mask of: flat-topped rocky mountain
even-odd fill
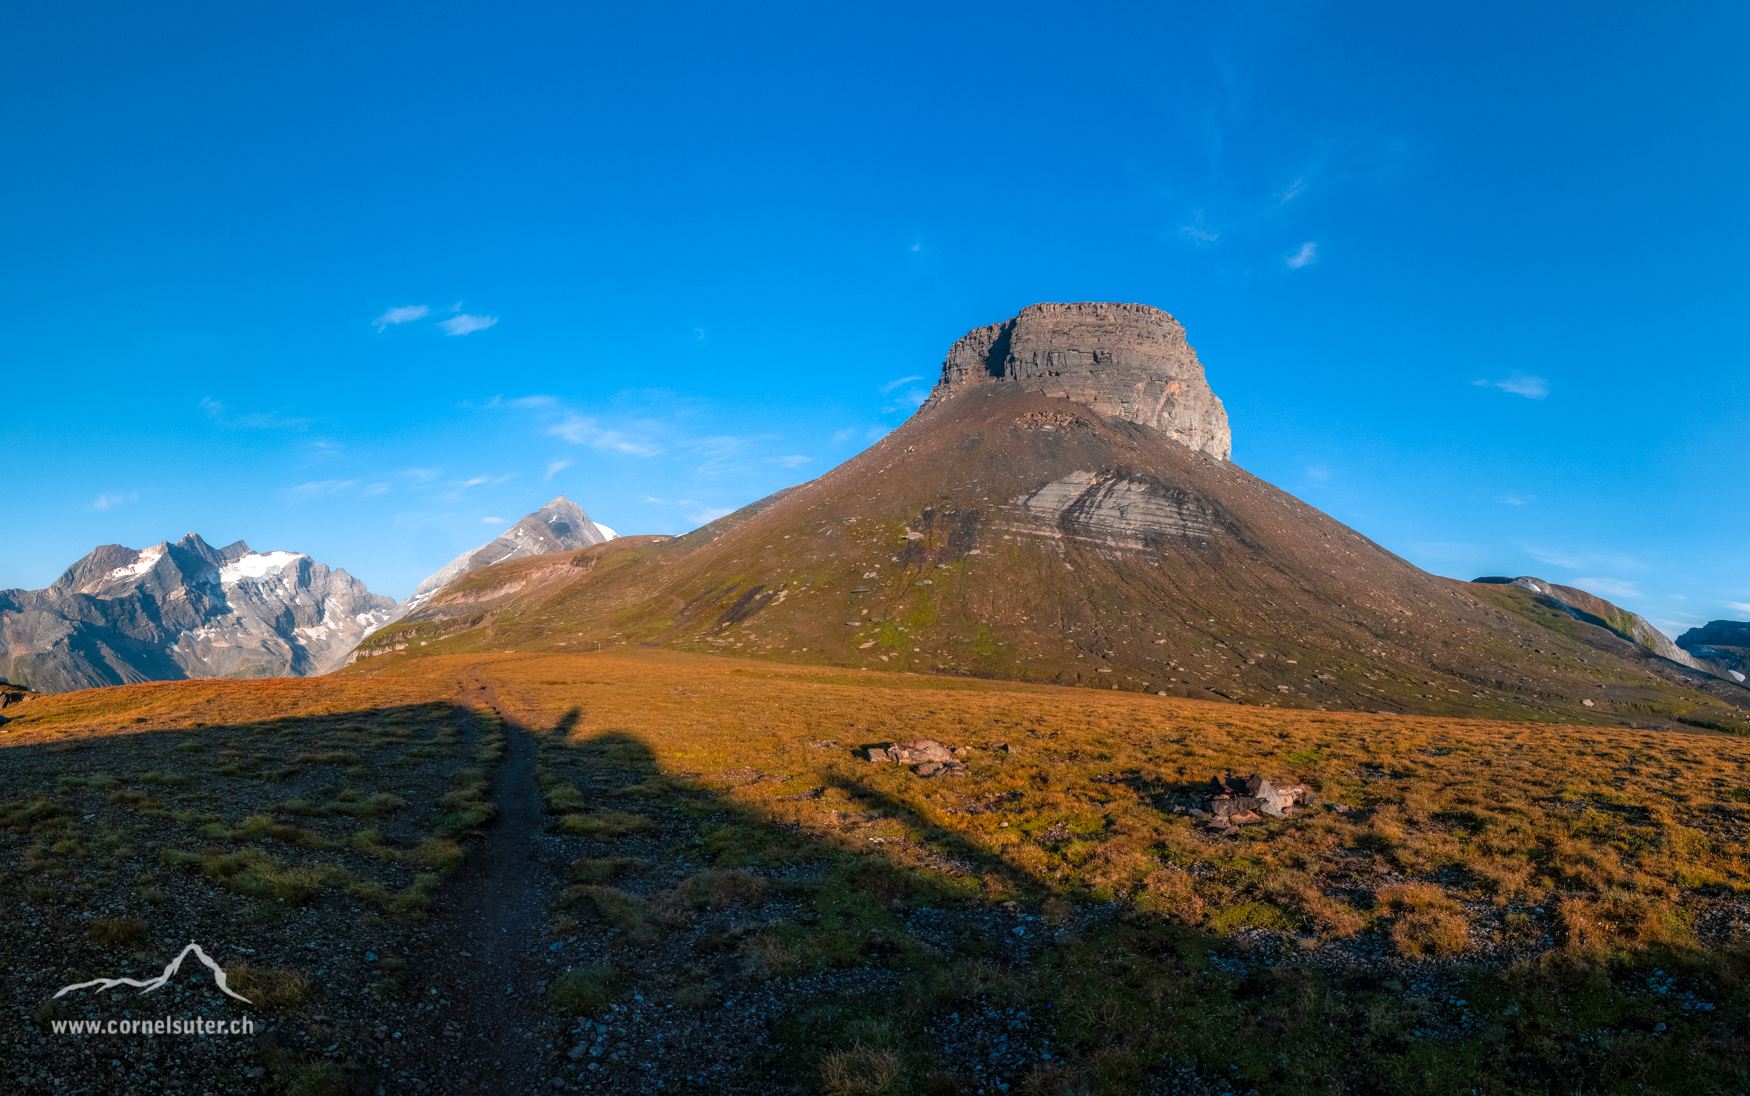
[[[243,540],[217,550],[192,532],[178,540],[140,549],[105,544],[71,567],[46,590],[0,590],[0,677],[43,693],[145,681],[219,677],[244,678],[321,674],[340,666],[357,642],[396,611],[394,599],[374,594],[344,570],[330,568],[299,552],[255,552]]]
[[[636,537],[474,571],[375,648],[393,656],[484,650],[564,649],[628,643],[870,670],[954,674],[1332,710],[1626,722],[1665,712],[1706,712],[1723,726],[1750,692],[1652,650],[1597,620],[1621,612],[1578,591],[1564,591],[1570,603],[1598,610],[1577,615],[1526,586],[1460,582],[1428,574],[1319,511],[1232,464],[1226,418],[1179,326],[1163,311],[1134,304],[1033,305],[1008,322],[972,331],[951,348],[932,399],[883,441],[819,477],[678,538]]]

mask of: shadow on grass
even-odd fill
[[[861,850],[809,836],[677,774],[675,798],[686,821],[664,834],[668,855],[681,847],[699,872],[744,869],[767,880],[777,901],[745,934],[722,938],[719,978],[756,980],[855,968],[884,971],[886,985],[863,993],[800,1000],[774,1026],[779,1051],[748,1062],[750,1074],[776,1076],[794,1091],[923,1093],[1030,1092],[1466,1093],[1475,1091],[1741,1091],[1750,1084],[1744,1037],[1750,955],[1656,950],[1611,957],[1557,951],[1505,969],[1459,963],[1323,962],[1285,937],[1221,938],[1174,922],[1170,901],[1092,905],[956,833],[931,829],[907,844],[923,862],[904,862],[883,845]],[[914,805],[851,775],[827,778],[863,810],[915,824]],[[660,761],[630,735],[604,735],[579,747],[628,762],[626,779],[643,787]],[[1139,790],[1168,802],[1188,789],[1163,784]],[[620,810],[609,788],[603,805]]]
[[[1171,901],[1094,905],[950,830],[916,831],[913,804],[852,775],[829,780],[862,808],[913,828],[906,855],[817,838],[674,770],[634,735],[609,733],[568,741],[582,714],[572,708],[550,733],[480,724],[467,708],[435,704],[5,749],[0,790],[11,840],[1,895],[14,929],[1,944],[27,1013],[65,981],[120,974],[137,921],[152,939],[234,937],[263,953],[258,985],[309,957],[294,950],[316,927],[353,953],[410,954],[398,969],[351,960],[263,1012],[320,1043],[277,1042],[200,1063],[214,1083],[266,1061],[281,1078],[259,1084],[268,1091],[392,1074],[348,1054],[388,1055],[365,1035],[328,1063],[315,1054],[348,1023],[375,1023],[347,1001],[379,993],[389,1000],[438,977],[441,960],[386,903],[442,869],[408,861],[443,821],[478,816],[455,833],[513,824],[543,829],[577,858],[569,881],[530,875],[543,907],[621,942],[611,972],[587,964],[572,982],[555,979],[553,1004],[584,1015],[643,996],[697,1011],[758,985],[786,1000],[765,1034],[732,1047],[724,1090],[850,1093],[1299,1092],[1397,1093],[1742,1091],[1749,1089],[1745,954],[1664,952],[1606,959],[1559,952],[1510,968],[1302,963],[1295,951],[1212,936],[1173,922]],[[546,815],[494,817],[471,771],[491,772],[504,736],[534,736],[537,750],[512,740],[509,758],[534,761]],[[105,1042],[103,1061],[190,1065],[176,1046]],[[797,980],[825,972],[864,972],[855,992],[818,993]],[[511,1040],[494,1049],[517,1069],[562,1067]],[[438,906],[461,888],[445,882],[414,894]],[[201,988],[214,1016],[245,1012]],[[653,869],[680,858],[687,871],[678,881]],[[299,937],[267,946],[259,938],[296,926]],[[92,1043],[66,1071],[93,1071]],[[96,1004],[102,1016],[119,1015],[129,997]],[[565,836],[566,811],[586,820]]]

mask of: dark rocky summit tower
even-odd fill
[[[1181,326],[1169,313],[1143,304],[1083,302],[1034,304],[1023,309],[1015,318],[969,332],[951,347],[927,408],[980,384],[1003,383],[1083,404],[1105,415],[1153,427],[1192,449],[1225,461],[1232,450],[1226,410],[1206,381],[1203,369]]]

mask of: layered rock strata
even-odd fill
[[[1194,450],[1224,461],[1231,455],[1231,439],[1225,407],[1206,382],[1204,370],[1181,325],[1167,312],[1141,304],[1083,302],[1031,304],[1011,320],[970,331],[951,347],[930,401],[937,404],[978,385],[1002,383],[1083,404],[1102,414],[1152,427]]]

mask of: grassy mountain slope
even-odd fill
[[[397,656],[511,648],[520,650],[637,643],[734,656],[896,671],[966,675],[1291,707],[1612,722],[1670,719],[1693,712],[1728,722],[1750,693],[1665,662],[1630,643],[1605,644],[1571,617],[1558,621],[1504,590],[1432,577],[1299,500],[1227,463],[1190,451],[1148,428],[1005,386],[987,386],[926,408],[882,442],[823,476],[682,538],[633,537],[573,553],[478,571],[371,649]]]

